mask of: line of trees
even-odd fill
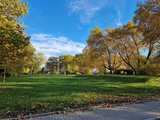
[[[92,30],[88,40],[87,43],[88,43],[85,51],[87,54],[87,56],[91,56],[91,59],[99,57],[103,57],[104,63],[104,67],[110,71],[110,73],[114,73],[117,69],[123,68],[130,69],[135,73],[133,74],[149,74],[149,70],[153,65],[153,61],[160,50],[159,45],[160,47],[160,1],[158,0],[149,0],[144,3],[138,5],[138,8],[133,19],[133,21],[131,21],[125,25],[115,29],[109,29],[102,31],[98,27]],[[159,71],[153,71],[155,72],[159,72],[160,74],[160,62],[156,64],[155,69],[153,66],[153,69],[158,70],[159,68]],[[148,73],[147,71],[148,68]]]
[[[107,72],[111,74],[116,73],[117,70],[128,70],[133,72],[133,74],[160,74],[160,0],[148,0],[143,3],[138,5],[138,8],[132,21],[128,22],[127,24],[114,29],[110,29],[102,30],[97,27],[92,30],[87,41],[87,45],[82,54],[74,56],[65,56],[66,60],[65,60],[68,65],[67,70],[70,73],[91,74],[93,69],[97,68],[100,73],[104,73]]]
[[[92,73],[92,69],[97,68],[101,73],[108,72],[111,74],[116,73],[117,70],[122,69],[127,69],[131,70],[136,74],[153,74],[160,73],[160,24],[160,0],[147,0],[145,3],[139,4],[133,20],[122,26],[118,28],[112,29],[102,30],[97,27],[92,30],[89,37],[87,41],[87,45],[82,54],[74,56],[64,56],[64,63],[67,65],[65,70],[69,73],[73,73],[88,74]],[[8,72],[13,74],[30,73],[30,74],[37,73],[40,69],[45,60],[43,54],[37,52],[30,42],[30,38],[25,34],[23,25],[19,22],[19,18],[27,14],[28,8],[26,3],[19,0],[1,0],[0,3],[0,69],[4,69],[4,81],[5,79],[5,73]]]

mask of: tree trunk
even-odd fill
[[[3,79],[3,83],[7,82],[6,81],[6,65],[4,68]]]
[[[133,70],[135,76],[137,73],[137,72],[135,68],[131,65],[129,61],[128,61],[124,58],[123,57],[119,52],[119,54],[120,56],[125,63]]]
[[[57,73],[60,74],[60,61],[58,61],[57,66]]]
[[[137,71],[134,69],[132,69],[134,73],[132,74],[137,75]]]
[[[67,75],[67,65],[68,64],[64,63],[64,75]]]
[[[148,60],[149,60],[152,53],[153,48],[151,44],[150,42],[150,44],[149,51],[145,62],[145,66],[148,62]]]
[[[108,60],[108,67],[111,75],[112,73],[112,58],[111,53],[108,47],[107,48],[107,53],[106,54],[108,57],[107,62]]]

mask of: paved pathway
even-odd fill
[[[97,108],[92,111],[88,112],[77,112],[64,115],[50,115],[50,116],[35,118],[31,120],[155,120],[155,118],[160,118],[160,101],[158,102],[147,102],[142,104],[138,104],[128,105],[112,108],[111,109]],[[156,120],[160,120],[160,119],[158,119]]]

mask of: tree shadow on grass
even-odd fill
[[[17,95],[24,95],[34,97],[32,98],[43,97],[44,95],[57,96],[69,96],[76,93],[92,93],[108,95],[107,94],[115,95],[130,94],[130,95],[135,94],[139,95],[143,94],[145,95],[152,94],[156,93],[155,94],[160,92],[160,88],[158,87],[149,86],[145,86],[145,84],[141,86],[136,86],[122,85],[125,84],[127,82],[128,84],[128,81],[126,81],[118,85],[116,84],[110,84],[105,81],[102,80],[98,81],[77,81],[75,79],[71,80],[67,80],[69,81],[64,80],[58,81],[48,81],[40,83],[34,84],[16,84],[15,87],[9,92]],[[138,81],[137,85],[139,83]],[[147,81],[142,81],[145,82]]]
[[[14,83],[10,82],[7,83],[6,91],[5,92],[5,88],[1,89],[0,90],[4,92],[4,94],[6,93],[10,94],[11,93],[17,95],[28,95],[32,97],[43,96],[43,94],[51,93],[51,95],[70,95],[73,93],[96,92],[94,93],[101,94],[106,94],[110,93],[114,94],[133,93],[142,93],[145,91],[159,91],[159,88],[153,88],[145,87],[145,83],[149,80],[151,79],[151,77],[135,76],[121,76],[117,75],[113,76],[108,75],[102,76],[80,76],[64,77],[60,77],[54,78],[50,77],[43,79],[45,78],[40,78],[36,77],[29,80],[25,78],[21,79],[21,78],[15,82]],[[132,83],[141,84],[143,85],[140,87],[127,86]],[[13,88],[11,87],[14,86]]]
[[[105,96],[138,96],[153,96],[160,93],[160,87],[152,86],[149,85],[145,86],[145,82],[146,82],[152,78],[148,77],[126,76],[73,76],[71,77],[59,77],[55,78],[50,77],[44,78],[37,77],[29,79],[27,78],[20,78],[14,82],[14,81],[10,80],[7,84],[6,89],[7,90],[3,89],[3,94],[0,95],[0,102],[4,105],[0,105],[0,111],[7,106],[9,110],[17,109],[22,106],[31,106],[31,104],[35,102],[38,103],[40,102],[52,104],[51,108],[55,107],[55,108],[63,103],[62,107],[69,105],[73,103],[78,104],[83,100],[85,95],[89,97],[85,98],[89,101],[91,100],[93,96],[91,95],[98,96],[100,95]],[[130,84],[134,83],[138,85],[137,86],[133,86]],[[75,99],[79,101],[74,102]],[[20,105],[23,104],[25,105]]]
[[[98,76],[100,75],[95,76],[91,75],[87,75],[79,76],[80,75],[74,77],[76,78],[88,80],[97,80],[95,81],[100,80],[105,80],[107,82],[113,82],[128,83],[144,83],[151,79],[151,77],[147,76],[138,76],[124,75],[102,75]]]

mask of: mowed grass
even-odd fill
[[[6,84],[1,83],[0,90],[0,118],[5,117],[9,115],[13,116],[18,114],[18,112],[25,112],[29,115],[29,112],[34,113],[38,113],[54,111],[61,111],[72,108],[76,108],[99,104],[104,103],[117,103],[128,102],[133,100],[142,99],[152,98],[154,97],[158,98],[160,95],[160,77],[133,76],[108,75],[102,76],[68,76],[46,75],[36,75],[38,76],[28,77],[12,78],[8,78]]]

